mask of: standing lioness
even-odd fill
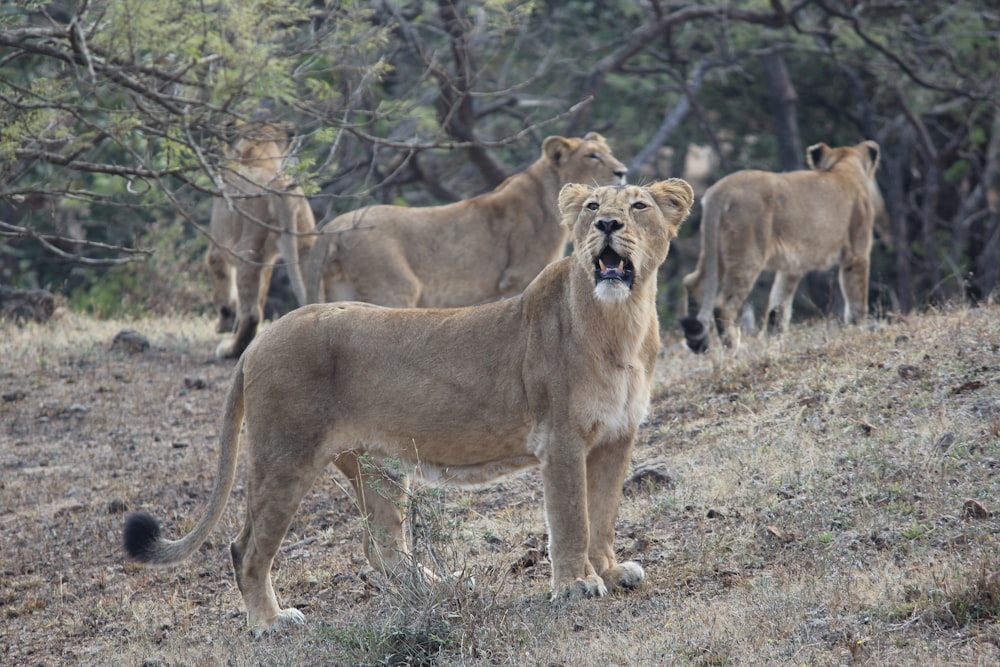
[[[302,189],[281,170],[292,148],[293,137],[288,127],[254,122],[235,126],[231,143],[226,152],[230,161],[224,173],[221,193],[213,199],[210,223],[211,244],[205,256],[218,317],[216,328],[217,333],[234,333],[232,340],[220,343],[215,353],[221,358],[237,358],[245,350],[263,319],[264,307],[274,267],[279,255],[285,264],[293,291],[300,306],[306,303],[306,290],[300,265],[315,241],[313,213]]]
[[[764,322],[770,330],[786,331],[791,318],[793,297],[801,279],[808,271],[840,266],[839,281],[844,301],[844,321],[851,324],[867,317],[869,261],[877,205],[882,202],[874,178],[879,159],[879,146],[873,141],[864,141],[856,145],[832,148],[820,142],[807,150],[809,169],[781,174],[748,169],[730,174],[708,189],[702,199],[701,251],[696,270],[683,278],[692,306],[688,317],[681,320],[688,346],[697,353],[708,349],[711,329],[714,323],[724,343],[731,346],[739,343],[738,312],[763,269],[775,271]]]
[[[221,516],[234,480],[241,423],[245,416],[248,453],[247,514],[243,529],[230,550],[251,627],[259,632],[304,618],[295,608],[280,609],[270,579],[270,566],[296,509],[319,473],[331,462],[352,481],[361,512],[371,527],[365,531],[365,550],[372,567],[392,574],[407,555],[403,526],[406,486],[393,480],[399,461],[414,467],[420,477],[472,485],[524,467],[540,464],[550,545],[553,594],[605,595],[609,588],[636,586],[645,574],[636,562],[617,563],[612,543],[621,490],[637,428],[648,408],[651,379],[660,343],[656,306],[657,271],[694,198],[687,182],[674,179],[644,187],[566,185],[558,197],[563,223],[572,233],[575,253],[548,266],[518,297],[481,306],[446,310],[393,310],[353,302],[306,306],[286,315],[256,338],[237,364],[225,407],[218,474],[206,513],[187,536],[175,542],[163,539],[157,521],[144,512],[128,516],[123,544],[130,557],[153,564],[173,564],[189,556],[204,542]]]
[[[613,154],[603,136],[592,132],[581,138],[548,137],[543,143],[540,158],[523,171],[512,176],[491,192],[445,205],[427,207],[373,206],[342,214],[324,226],[308,259],[305,275],[309,302],[356,300],[389,307],[455,307],[479,304],[518,294],[547,264],[564,255],[568,232],[560,224],[557,199],[560,188],[567,183],[594,185],[624,184],[627,168]]]

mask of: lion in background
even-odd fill
[[[132,513],[126,520],[122,544],[132,559],[165,566],[189,557],[206,540],[222,514],[235,479],[242,422],[246,427],[248,505],[244,527],[229,549],[250,625],[257,634],[304,618],[296,608],[280,608],[271,582],[270,567],[296,510],[319,474],[332,462],[351,482],[366,526],[363,545],[371,566],[393,577],[413,572],[405,538],[407,483],[399,474],[400,464],[425,480],[474,485],[529,466],[540,466],[552,572],[552,595],[604,596],[611,589],[636,587],[645,576],[639,563],[616,560],[613,537],[624,481],[638,427],[647,412],[660,339],[656,306],[657,272],[693,200],[688,183],[674,178],[645,187],[566,185],[557,197],[563,225],[572,233],[574,253],[547,266],[519,296],[483,305],[454,309],[391,309],[360,303],[311,304],[282,317],[258,336],[236,364],[222,422],[217,478],[204,514],[188,534],[176,542],[163,539],[158,522],[147,513]]]
[[[252,340],[263,318],[264,306],[274,266],[279,256],[286,266],[294,294],[300,305],[305,304],[307,296],[300,263],[315,241],[315,220],[309,204],[301,188],[282,172],[282,166],[292,147],[292,136],[288,127],[255,122],[239,124],[233,128],[232,140],[226,150],[227,165],[223,172],[221,194],[213,199],[210,224],[211,243],[206,258],[217,316],[216,332],[234,334],[233,339],[218,346],[216,353],[219,358],[238,357]]]
[[[306,271],[308,303],[355,300],[391,307],[457,307],[487,302],[520,293],[542,268],[564,254],[568,232],[560,225],[557,198],[560,187],[571,182],[593,185],[623,184],[628,168],[615,158],[604,137],[594,132],[581,138],[548,137],[543,143],[540,159],[487,194],[445,205],[428,207],[373,206],[340,215],[322,227],[322,232],[310,255]]]
[[[822,142],[807,149],[808,170],[783,173],[748,170],[731,173],[708,189],[702,198],[701,250],[696,270],[683,278],[689,299],[689,315],[681,321],[688,347],[697,353],[707,351],[713,324],[727,347],[739,344],[738,312],[763,269],[775,271],[764,322],[770,331],[786,331],[791,320],[793,296],[802,277],[810,270],[823,270],[839,264],[839,284],[845,302],[843,318],[846,323],[855,323],[867,317],[868,303],[869,259],[876,213],[883,202],[874,178],[880,155],[877,143],[869,140],[853,146],[831,148]]]

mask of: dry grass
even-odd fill
[[[305,611],[307,627],[255,641],[247,634],[227,559],[227,543],[238,530],[245,493],[239,482],[216,535],[189,563],[169,570],[147,570],[124,561],[118,543],[124,508],[146,508],[164,520],[172,536],[191,527],[213,483],[218,416],[231,365],[210,359],[216,342],[208,319],[99,322],[68,314],[46,326],[0,326],[0,662],[7,664],[196,665],[414,664],[575,665],[987,665],[1000,660],[1000,308],[950,309],[862,329],[819,323],[797,328],[780,341],[750,341],[740,353],[694,357],[668,331],[651,418],[636,450],[636,464],[660,459],[672,479],[642,486],[623,501],[618,533],[620,552],[645,564],[648,585],[629,595],[552,606],[547,600],[548,566],[512,567],[544,541],[540,483],[534,471],[502,480],[480,492],[425,489],[413,498],[419,558],[444,571],[463,573],[456,590],[389,585],[374,576],[360,554],[358,520],[341,479],[330,472],[306,498],[274,567],[279,597]],[[113,336],[126,325],[149,336],[152,349],[135,356],[108,350]]]

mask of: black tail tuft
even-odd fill
[[[688,347],[695,353],[703,353],[707,351],[709,346],[709,338],[707,328],[695,317],[684,317],[680,321]]]
[[[153,553],[153,547],[161,537],[161,530],[158,522],[153,516],[145,512],[132,512],[126,518],[123,534],[123,547],[129,557],[140,562],[151,562]]]

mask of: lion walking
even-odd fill
[[[763,269],[775,272],[764,321],[770,331],[785,331],[790,323],[793,297],[800,281],[807,272],[839,265],[839,284],[845,303],[843,317],[846,323],[855,323],[867,317],[869,265],[876,211],[882,200],[873,177],[879,161],[879,146],[873,141],[864,141],[856,145],[832,148],[822,143],[810,147],[806,154],[810,169],[782,174],[747,169],[725,177],[708,189],[702,199],[701,250],[696,270],[683,278],[689,299],[689,315],[681,321],[688,347],[697,353],[707,351],[711,331],[714,327],[727,347],[739,344],[738,312]]]
[[[216,332],[233,334],[232,340],[219,345],[215,353],[221,358],[237,358],[252,340],[263,318],[264,306],[275,263],[280,256],[286,266],[293,291],[300,305],[306,304],[307,297],[301,264],[315,241],[315,221],[310,205],[301,188],[282,172],[282,165],[291,148],[291,136],[285,127],[246,122],[235,129],[235,137],[227,151],[229,166],[223,178],[223,194],[214,198],[210,223],[211,244],[206,256],[214,303],[218,316]]]

